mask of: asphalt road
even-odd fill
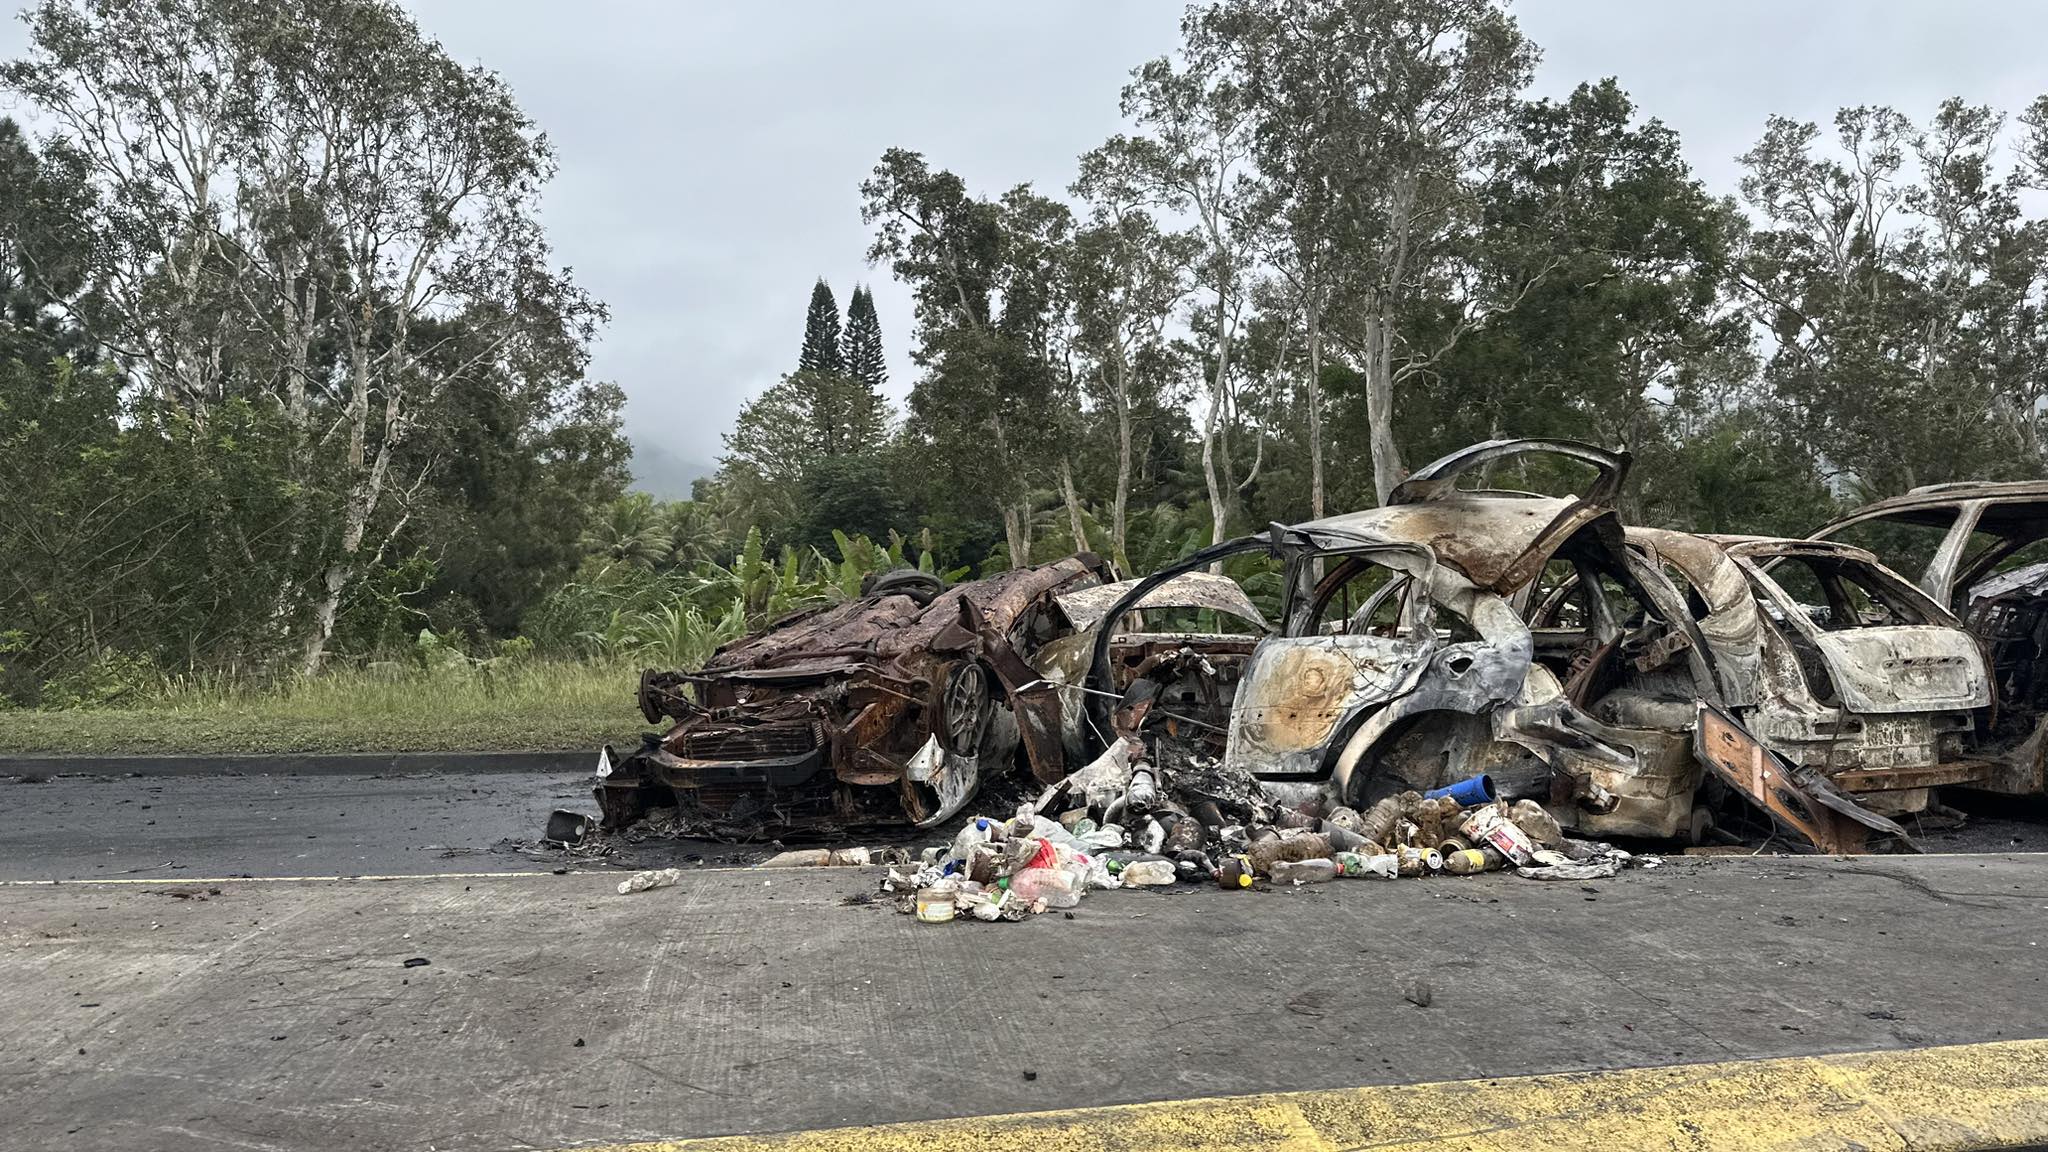
[[[121,877],[331,876],[506,872],[563,867],[620,869],[733,866],[755,863],[781,845],[734,845],[702,840],[614,840],[606,856],[564,852],[538,843],[549,812],[557,807],[595,813],[587,775],[492,772],[363,775],[59,776],[43,779],[0,776],[0,880],[72,880]],[[1991,816],[2007,808],[1982,805],[1965,827],[1921,830],[1919,841],[1928,852],[2048,852],[2048,815],[2036,803],[2014,819]],[[949,828],[926,833],[905,829],[853,839],[869,846],[936,843],[951,837]]]
[[[516,845],[539,837],[549,811],[557,806],[594,810],[584,776],[536,776],[517,773],[421,774],[386,776],[55,777],[36,784],[12,777],[0,782],[0,879],[97,879],[124,876],[199,877],[501,872],[537,867]]]
[[[1842,860],[1815,857],[1682,859],[1593,884],[1528,882],[1505,874],[1228,892],[1209,887],[1091,893],[1075,910],[1016,924],[925,924],[874,901],[875,869],[704,870],[671,887],[620,897],[616,873],[341,881],[0,885],[0,1147],[25,1149],[410,1148],[465,1152],[917,1120],[1198,1097],[2019,1040],[2048,1035],[2048,857],[1984,855]],[[1608,1147],[1729,1148],[1668,1132]],[[1234,1147],[1225,1134],[1202,1141],[1114,1143],[1118,1147]]]

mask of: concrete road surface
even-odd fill
[[[877,874],[855,869],[696,872],[674,887],[619,897],[614,874],[463,876],[399,880],[5,884],[0,899],[0,1147],[92,1150],[258,1148],[532,1149],[1240,1094],[2048,1037],[2048,856],[1985,856],[1681,860],[1588,885],[1481,876],[1236,892],[1191,888],[1092,894],[1077,910],[1016,924],[925,925],[866,898]]]
[[[504,871],[536,866],[510,850],[506,842],[537,839],[552,807],[593,808],[586,777],[490,773],[365,776],[297,776],[275,775],[172,777],[57,776],[40,782],[0,779],[0,879],[81,879],[114,877],[265,876]]]

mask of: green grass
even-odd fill
[[[601,742],[630,743],[647,727],[633,700],[638,670],[620,665],[537,659],[479,669],[376,671],[338,670],[272,690],[189,685],[173,688],[129,706],[57,711],[0,711],[0,754],[183,754],[594,750]]]

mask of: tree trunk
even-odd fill
[[[1078,552],[1090,551],[1090,547],[1085,530],[1081,507],[1072,476],[1070,460],[1063,454],[1060,464],[1060,476],[1063,496],[1069,517],[1074,548]]]
[[[1003,508],[1003,523],[1010,556],[1010,568],[1016,569],[1028,566],[1030,562],[1030,540],[1027,519],[1019,514],[1020,505],[1016,503],[1006,503]]]
[[[1212,515],[1212,543],[1218,543],[1225,539],[1228,525],[1228,504],[1218,476],[1216,452],[1219,435],[1219,422],[1223,414],[1228,376],[1231,339],[1227,291],[1220,289],[1217,310],[1217,358],[1208,411],[1203,432],[1203,466]],[[1220,562],[1215,569],[1220,572]]]
[[[1128,574],[1130,566],[1127,545],[1127,506],[1133,466],[1133,431],[1127,380],[1123,379],[1124,372],[1120,365],[1118,393],[1118,464],[1114,502],[1112,532],[1112,547],[1115,560],[1120,570]]]
[[[1377,502],[1385,506],[1393,489],[1406,474],[1392,431],[1393,412],[1391,350],[1389,319],[1385,314],[1384,297],[1371,302],[1372,312],[1366,320],[1366,394],[1371,453]]]
[[[1325,514],[1325,494],[1320,383],[1321,365],[1320,301],[1318,293],[1312,292],[1308,302],[1306,331],[1309,368],[1307,398],[1311,470],[1311,519],[1321,519]]]
[[[351,335],[350,361],[352,385],[348,411],[350,434],[346,473],[350,478],[337,554],[326,567],[323,580],[324,590],[315,605],[314,623],[306,643],[302,671],[309,676],[319,673],[335,623],[339,605],[351,581],[358,575],[363,542],[387,480],[392,453],[399,434],[401,395],[397,371],[386,373],[379,442],[373,455],[368,451],[369,395],[373,371],[367,342],[374,328],[372,304],[363,302],[361,329]],[[403,350],[407,330],[402,318],[396,329],[393,353]]]

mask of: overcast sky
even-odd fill
[[[908,386],[909,300],[883,270],[866,267],[856,188],[885,147],[909,146],[991,194],[1025,180],[1057,193],[1072,179],[1074,158],[1120,128],[1116,96],[1131,66],[1175,47],[1181,4],[1172,0],[1034,0],[1030,3],[646,0],[408,0],[424,28],[458,59],[499,70],[559,150],[561,173],[547,196],[547,220],[559,258],[613,310],[593,367],[627,390],[629,431],[690,461],[712,461],[739,405],[793,366],[812,279],[825,275],[843,303],[856,281],[873,282],[897,396]],[[1772,112],[1825,121],[1843,104],[1888,102],[1920,120],[1947,94],[2015,110],[2048,89],[2048,5],[2027,0],[1719,0],[1521,0],[1514,11],[1544,53],[1538,90],[1560,95],[1581,81],[1615,75],[1641,108],[1678,129],[1693,167],[1715,191],[1734,191],[1735,162]],[[19,51],[22,30],[11,26],[0,48]]]

